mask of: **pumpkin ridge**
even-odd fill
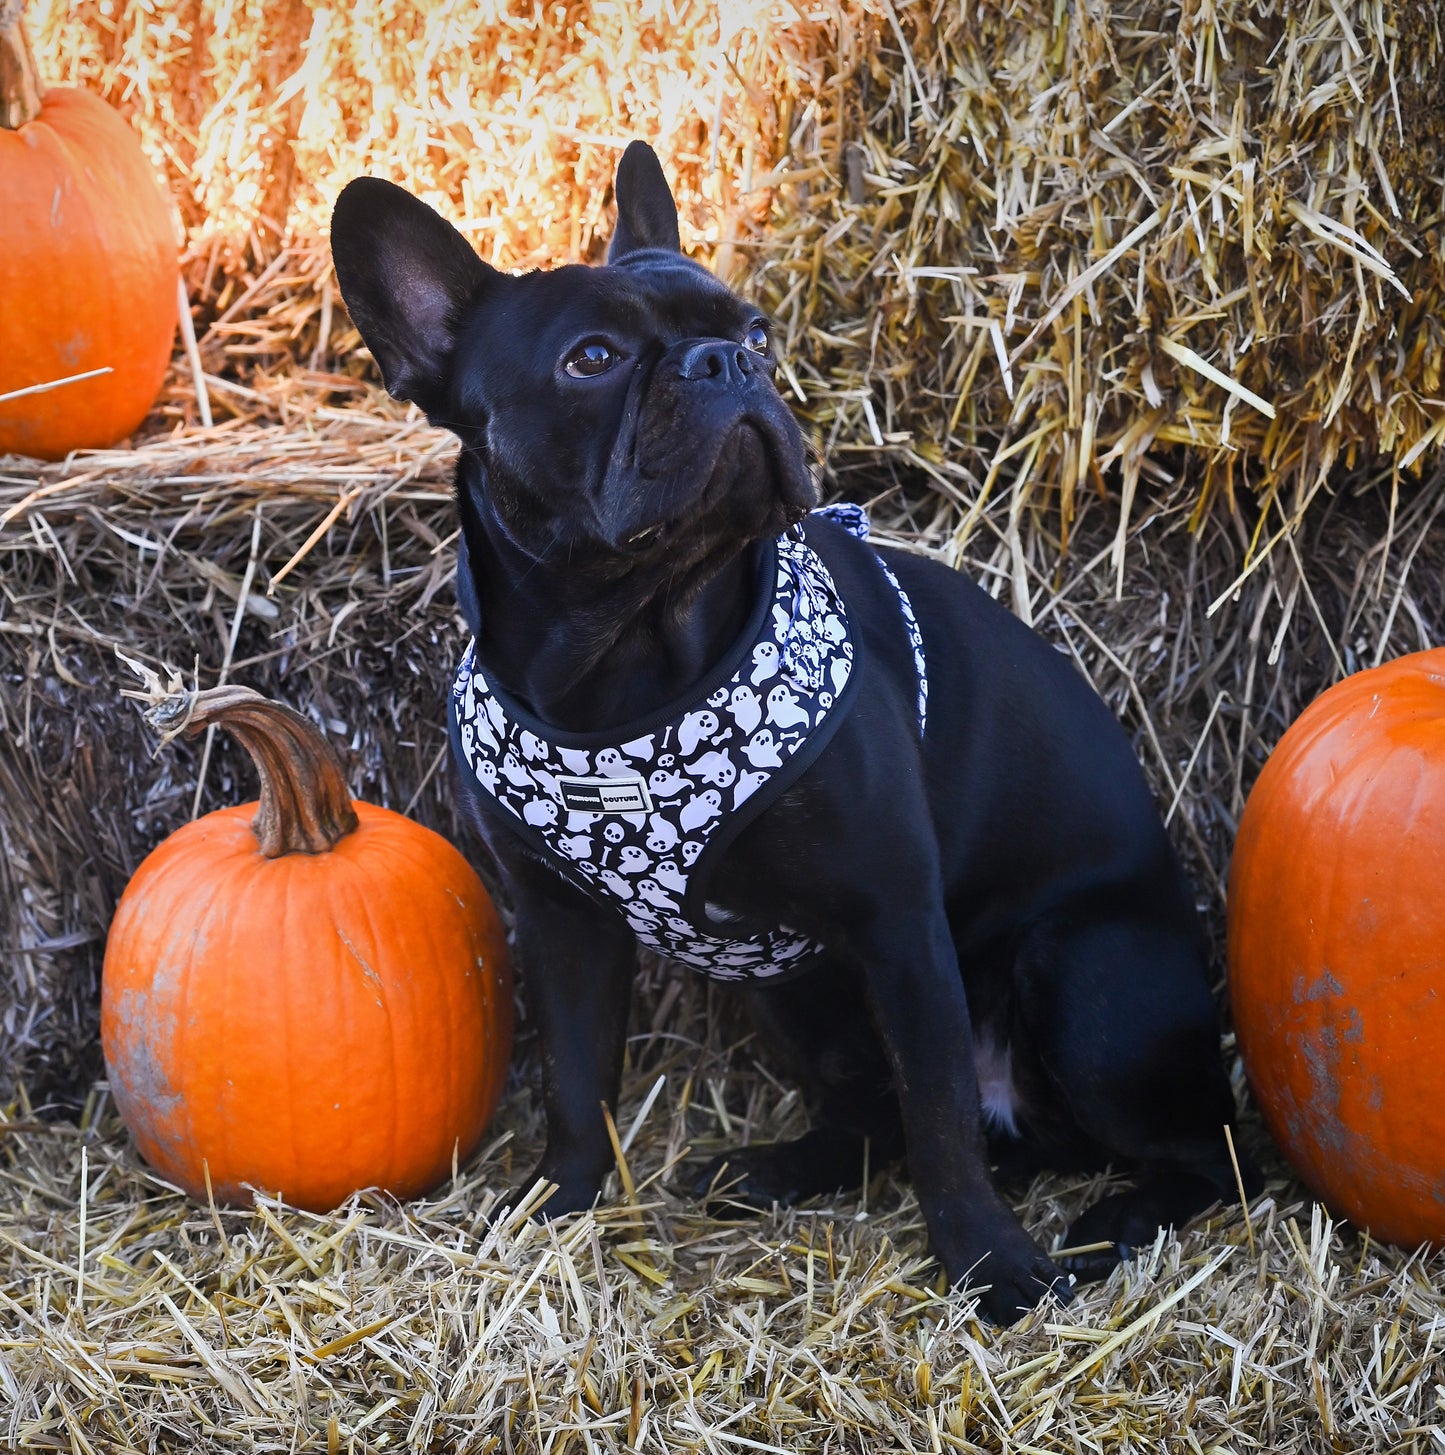
[[[175,1027],[171,1037],[170,1059],[182,1069],[191,1066],[191,1018],[189,1008],[192,990],[190,968],[198,943],[203,939],[206,915],[191,926],[185,967],[181,974],[176,990]],[[196,1107],[195,1088],[188,1083],[190,1078],[182,1071],[179,1132],[188,1147],[196,1144]]]
[[[387,989],[395,993],[395,974],[388,977],[390,984],[378,978],[378,997],[386,1026],[386,1043],[390,1068],[390,1094],[383,1099],[390,1113],[386,1118],[386,1165],[389,1171],[399,1166],[397,1099],[405,1080],[398,1061],[398,1040],[393,1007]],[[357,881],[362,877],[354,872],[361,867],[353,863],[352,888],[364,890],[358,895],[360,912],[364,919],[374,957],[380,945],[376,925],[372,915],[372,896],[364,891],[367,886]]]
[[[287,979],[279,978],[275,959],[258,957],[257,949],[293,943],[299,929],[294,910],[294,883],[290,864],[265,859],[253,836],[252,819],[237,850],[228,901],[234,908],[228,919],[229,943],[222,964],[227,995],[224,1025],[248,1024],[253,1009],[260,1009],[262,1024],[248,1028],[253,1034],[274,1039],[263,1051],[268,1074],[263,1085],[248,1084],[244,1102],[263,1105],[271,1137],[284,1145],[287,1176],[271,1191],[294,1197],[303,1163],[298,1154],[295,1102],[290,1069],[297,1063]],[[228,1117],[223,1119],[234,1165],[240,1164],[254,1136],[250,1117],[238,1126]],[[234,1036],[225,1036],[227,1063],[220,1078],[228,1088],[236,1086],[231,1057],[243,1057],[235,1072],[250,1064],[257,1051],[249,1041],[238,1045]]]
[[[387,844],[388,854],[405,862],[407,876],[426,885],[429,894],[436,887],[437,875],[429,856],[415,852],[420,842],[412,838],[402,841],[399,836]],[[413,960],[419,953],[427,953],[429,957],[447,950],[433,933],[437,917],[409,913],[409,952]],[[437,1024],[445,1048],[450,1051],[451,1024],[459,1009],[449,992]],[[398,964],[398,979],[404,981],[408,1013],[419,988],[412,974],[412,960],[405,965]],[[449,1079],[437,1099],[451,1116],[455,1115],[459,1100]],[[445,1065],[451,1064],[447,1056],[439,1055],[435,1058]],[[409,911],[414,910],[414,901],[407,906]],[[393,1136],[397,1130],[393,1121]]]
[[[249,833],[232,844],[206,920],[221,916],[214,924],[215,938],[223,944],[219,953],[206,955],[204,963],[218,967],[219,986],[211,986],[211,994],[219,1002],[222,1033],[208,1041],[211,1069],[203,1137],[217,1139],[217,1165],[223,1169],[228,1198],[244,1196],[244,1179],[234,1171],[245,1162],[245,1136],[238,1139],[232,1119],[221,1109],[235,1083],[236,1056],[248,1060],[253,1049],[249,1041],[238,1038],[237,1027],[246,1024],[245,1009],[265,1009],[267,994],[266,938],[255,936],[251,924],[258,899],[269,898],[270,885],[258,884],[253,877],[254,853],[248,850]],[[278,1113],[269,1105],[264,1109],[268,1123]],[[255,1088],[245,1087],[242,1092],[250,1101]],[[199,1148],[202,1139],[193,1131],[192,1144]],[[213,1188],[217,1180],[217,1166],[211,1168]]]
[[[450,1070],[439,1084],[438,1101],[447,1108],[448,1124],[458,1129],[449,1146],[438,1150],[449,1162],[454,1153],[458,1165],[473,1152],[481,1130],[477,1125],[477,1105],[483,1094],[472,1058],[464,1056],[461,1037],[486,1033],[487,1017],[471,960],[474,955],[471,911],[454,891],[455,865],[448,855],[457,851],[439,834],[436,840],[411,839],[403,849],[416,871],[426,876],[436,895],[439,910],[420,921],[417,954],[449,956],[457,970],[446,986],[446,1013],[439,1018],[437,1064]],[[444,932],[452,921],[469,927],[459,936]],[[443,913],[448,901],[457,907],[449,913]]]
[[[473,983],[474,967],[469,965],[467,974],[448,983],[448,1005],[439,1022],[441,1041],[439,1063],[452,1069],[446,1081],[444,1096],[450,1124],[455,1125],[460,1118],[470,1126],[473,1114],[467,1088],[460,1073],[464,1063],[455,1053],[459,1019],[469,1008],[462,1002]],[[430,839],[409,836],[394,849],[406,857],[410,873],[421,875],[444,895],[453,895],[450,876],[437,861],[439,854]],[[453,937],[440,934],[447,921],[435,914],[419,922],[420,937],[428,954],[455,952],[456,946],[444,943]],[[463,1155],[470,1155],[472,1148],[457,1147],[458,1165]],[[467,907],[457,896],[456,900],[459,912],[466,914]]]
[[[169,1152],[185,1145],[186,1088],[180,1076],[174,1054],[175,1031],[167,1036],[159,1023],[155,980],[134,987],[128,981],[126,991],[115,1010],[124,1035],[133,1047],[129,1077],[117,1078],[125,1101],[136,1099],[156,1113],[146,1118],[145,1131],[149,1138]],[[167,932],[155,949],[162,972],[170,965],[183,963],[179,942],[185,934],[185,925],[167,925]],[[117,918],[127,914],[133,919],[150,911],[150,904],[132,902],[121,906]],[[151,886],[154,897],[165,899],[163,882]],[[179,1015],[173,1023],[179,1028]]]
[[[230,1186],[230,1168],[234,1164],[228,1125],[225,1117],[215,1118],[219,1125],[212,1131],[212,1108],[207,1104],[204,1124],[200,1115],[198,1087],[191,1087],[186,1100],[186,1136],[188,1149],[206,1146],[218,1134],[219,1142],[213,1155],[202,1154],[197,1160],[202,1187],[195,1190],[195,1196],[200,1197],[208,1171],[213,1195],[218,1199],[239,1196],[241,1190]],[[214,933],[213,916],[223,915],[223,924],[230,919],[222,907],[229,905],[238,877],[234,865],[227,859],[221,872],[212,871],[215,892],[197,917],[198,925]],[[229,1037],[222,1036],[200,1048],[214,1083],[208,1090],[210,1099],[215,1099],[226,1080],[230,1050]],[[194,1064],[189,1034],[180,1050],[186,1066]],[[228,1013],[232,980],[228,975],[222,988]],[[231,953],[230,936],[227,931],[224,961],[229,963]],[[226,1013],[222,1023],[230,1025],[230,1016]],[[191,976],[187,975],[188,992]]]

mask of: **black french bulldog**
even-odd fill
[[[874,1162],[906,1156],[933,1247],[951,1281],[982,1285],[985,1314],[1006,1324],[1070,1281],[1020,1226],[989,1165],[1084,1167],[1117,1160],[1140,1169],[1137,1186],[1101,1200],[1069,1230],[1069,1244],[1108,1243],[1110,1252],[1061,1260],[1070,1273],[1097,1277],[1131,1249],[1236,1191],[1223,1130],[1234,1114],[1191,897],[1129,743],[1107,709],[1067,661],[962,575],[919,556],[874,547],[819,513],[802,435],[776,388],[767,319],[680,251],[676,208],[655,153],[634,141],[616,173],[618,222],[606,264],[506,276],[483,263],[456,229],[402,189],[375,178],[352,181],[335,205],[331,239],[341,293],[390,390],[459,436],[460,596],[476,637],[451,696],[451,729],[463,785],[515,903],[517,950],[541,1043],[548,1136],[536,1176],[557,1184],[548,1213],[590,1206],[614,1160],[601,1105],[616,1106],[638,940],[722,977],[740,980],[762,1034],[810,1093],[811,1131],[791,1144],[742,1147],[702,1170],[695,1191],[755,1207],[858,1186],[869,1141]]]

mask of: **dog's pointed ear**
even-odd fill
[[[416,402],[431,418],[445,411],[446,381],[461,316],[493,274],[461,234],[430,207],[393,183],[370,177],[355,179],[342,190],[332,213],[331,244],[338,283],[349,314],[381,370],[386,387],[394,397]]]
[[[618,211],[617,226],[608,251],[608,263],[617,263],[631,252],[643,249],[681,250],[677,208],[656,153],[645,142],[635,140],[628,145],[618,166],[614,188]]]

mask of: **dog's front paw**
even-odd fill
[[[1060,1261],[1081,1283],[1106,1279],[1121,1260],[1130,1258],[1136,1249],[1152,1244],[1162,1228],[1182,1229],[1190,1219],[1221,1199],[1216,1183],[1202,1175],[1179,1171],[1156,1174],[1139,1185],[1107,1196],[1085,1211],[1067,1230],[1065,1246],[1090,1249],[1062,1257]]]
[[[1061,1305],[1071,1302],[1074,1296],[1070,1278],[1041,1252],[1024,1261],[1002,1264],[990,1256],[973,1277],[973,1281],[988,1280],[990,1287],[980,1295],[980,1309],[989,1321],[1002,1327],[1017,1322],[1048,1296]]]
[[[1062,1305],[1073,1300],[1071,1280],[1016,1223],[998,1228],[989,1236],[972,1240],[976,1251],[957,1250],[943,1260],[952,1284],[977,1295],[981,1314],[994,1325],[1008,1326],[1019,1320],[1049,1295]]]

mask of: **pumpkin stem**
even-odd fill
[[[0,0],[0,128],[16,130],[38,117],[41,107],[41,90],[38,73],[21,18],[22,4],[19,0]]]
[[[327,852],[359,825],[339,758],[317,728],[301,714],[242,685],[224,685],[197,692],[181,689],[156,702],[146,714],[148,723],[170,736],[183,730],[191,735],[218,724],[238,740],[252,758],[260,778],[260,806],[251,826],[263,855],[270,859],[297,852],[316,854]]]

